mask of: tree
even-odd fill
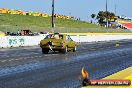
[[[104,11],[99,11],[99,12],[96,18],[98,20],[99,24],[101,24],[107,21],[106,20],[107,18],[110,23],[111,19],[114,19],[115,15],[113,12],[106,11],[108,12]]]
[[[93,20],[96,16],[96,14],[92,14],[91,17]],[[92,19],[91,22],[92,24]]]
[[[96,18],[98,20],[99,24],[103,23],[105,19],[105,13],[103,11],[99,11],[99,12]]]
[[[96,16],[96,14],[92,14],[91,17],[92,18],[94,19]]]

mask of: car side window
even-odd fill
[[[63,35],[59,35],[59,39],[63,39]]]
[[[66,40],[68,40],[68,36],[66,36]]]
[[[70,37],[69,35],[65,38],[69,41],[73,41]]]
[[[69,37],[71,41],[73,41],[70,36]]]

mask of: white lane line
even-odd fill
[[[19,59],[13,59],[17,61],[17,60],[21,60]]]
[[[9,59],[11,60],[6,60],[9,61],[14,61],[16,59]]]
[[[52,54],[52,56],[57,56],[59,54]]]
[[[11,57],[9,56],[4,56],[7,57]]]
[[[8,62],[15,61],[24,60],[32,58],[32,59],[35,58],[40,58],[44,56],[31,56],[29,57],[25,57],[17,59],[4,60],[0,60],[0,62],[7,62],[10,61]],[[43,55],[46,56],[55,56],[59,54],[50,54],[48,55]],[[5,56],[8,57],[10,56]],[[18,56],[19,56],[19,55],[18,54]]]
[[[47,56],[49,55],[45,55],[43,56]]]
[[[23,60],[25,60],[29,58],[30,57],[27,57],[23,58]]]
[[[8,60],[3,60],[0,62],[6,62]]]
[[[29,57],[33,59],[35,57],[31,56],[33,57]]]
[[[23,58],[18,58],[20,59],[13,59],[16,60],[23,60]]]

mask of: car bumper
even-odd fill
[[[39,46],[44,49],[48,49],[51,50],[49,49],[56,50],[61,50],[65,48],[64,46],[48,46],[41,45]]]

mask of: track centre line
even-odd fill
[[[18,59],[14,59],[6,60],[0,60],[0,62],[8,62],[15,61],[24,60],[32,58],[40,58],[44,56],[31,56],[29,57],[22,57]],[[57,56],[59,54],[50,54],[48,55],[43,55],[47,57],[50,56]]]

